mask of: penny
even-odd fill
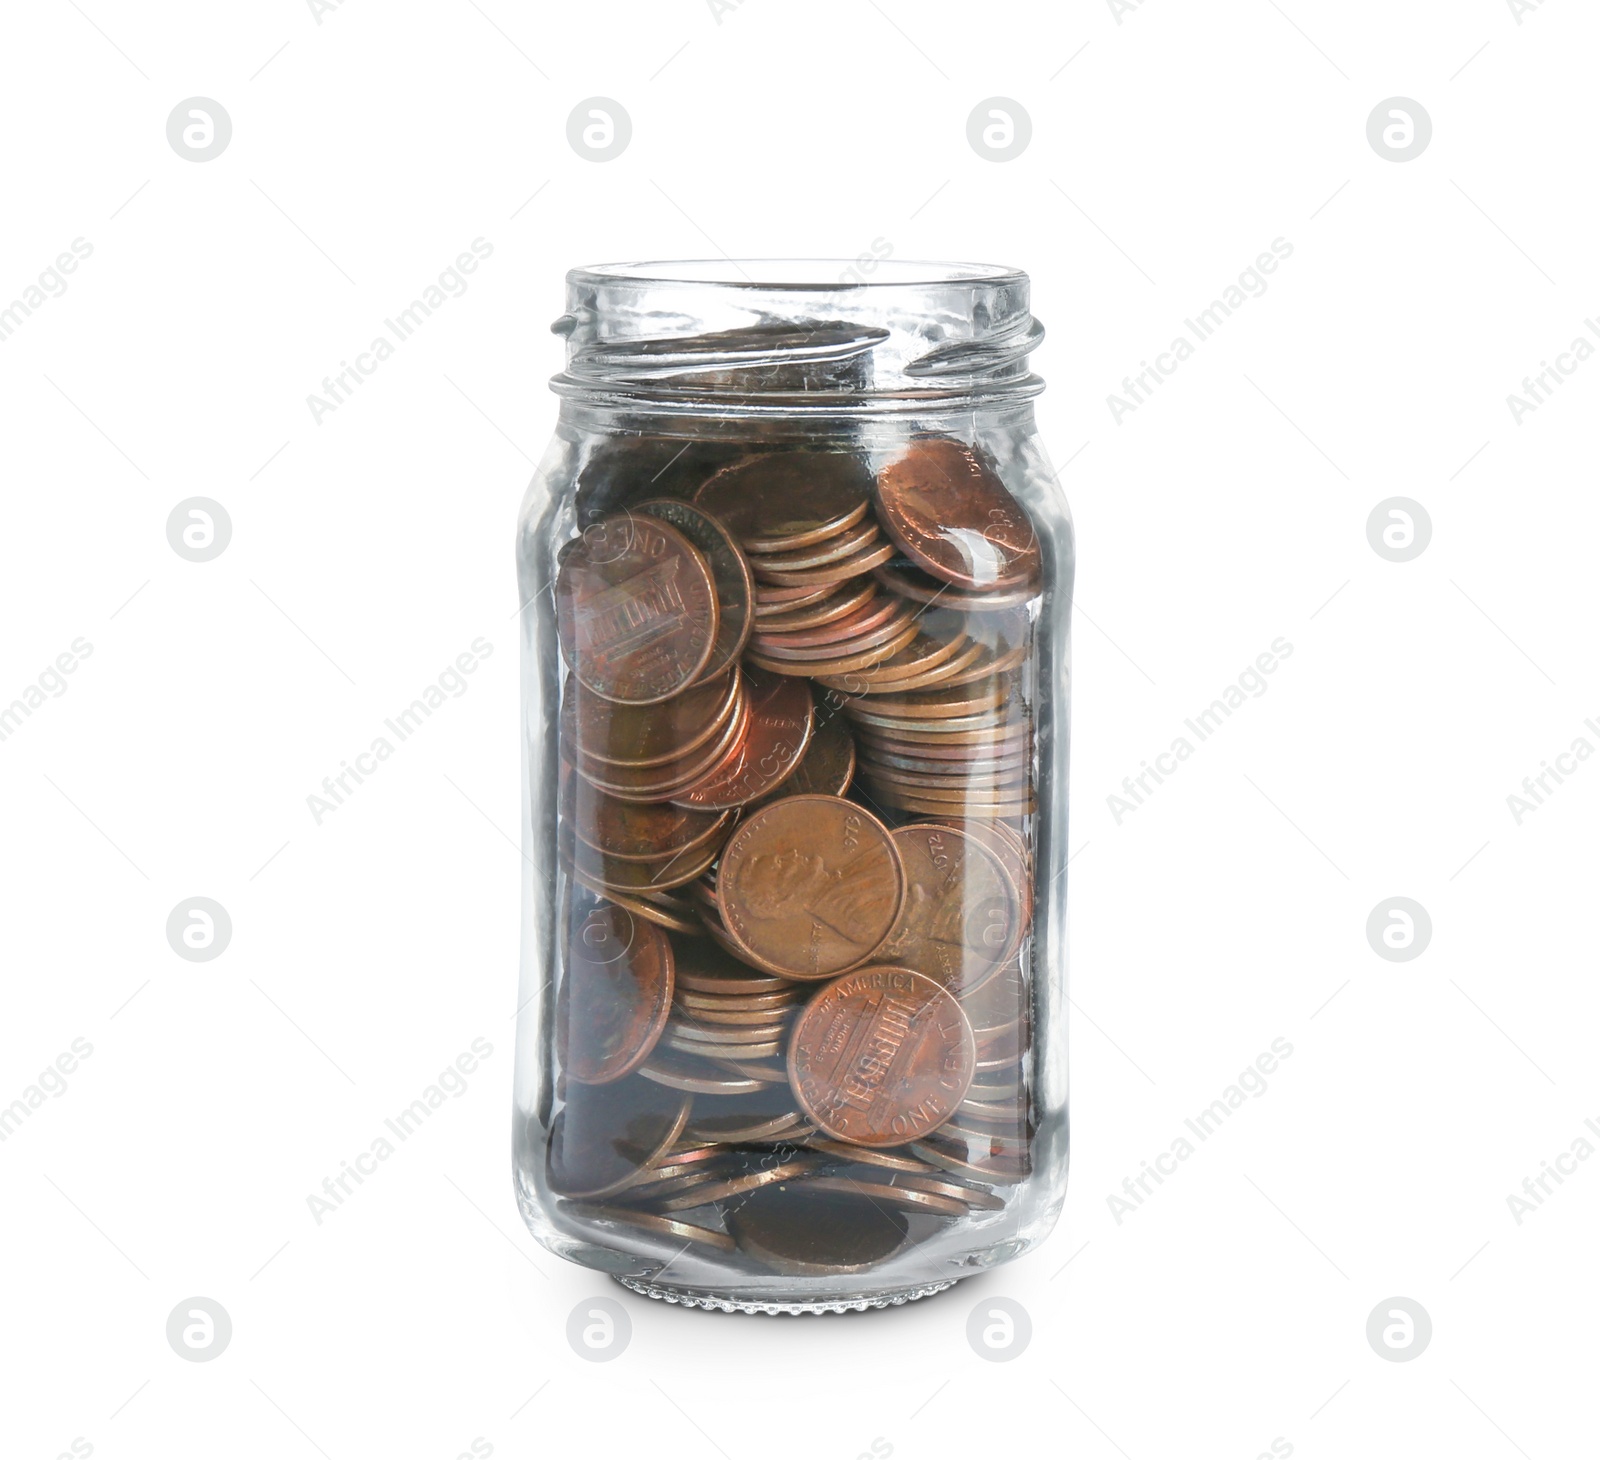
[[[917,630],[915,620],[896,620],[897,630],[892,637],[875,644],[870,648],[826,659],[799,659],[792,657],[782,660],[752,651],[747,652],[748,661],[772,672],[822,677],[840,675],[878,663],[896,653],[915,637]],[[902,621],[905,627],[897,628]]]
[[[763,581],[782,582],[769,576],[773,572],[793,572],[822,566],[847,558],[880,541],[881,537],[877,522],[869,517],[858,525],[810,546],[778,553],[752,554],[750,566],[755,576]]]
[[[971,614],[996,613],[1013,610],[1039,596],[1040,586],[1031,579],[1013,587],[997,588],[981,593],[963,592],[907,563],[892,560],[873,570],[879,582],[902,596],[924,604],[934,604]]]
[[[762,581],[780,586],[831,585],[841,583],[862,575],[890,561],[896,553],[895,545],[887,540],[879,540],[861,549],[850,556],[818,567],[803,569],[789,569],[761,568],[759,575]]]
[[[985,714],[1004,705],[1014,692],[1010,681],[1000,679],[959,686],[948,686],[913,693],[887,692],[861,698],[854,706],[861,710],[863,723],[878,724],[894,720],[933,720],[944,723]]]
[[[998,752],[1030,744],[1032,736],[1032,725],[1028,721],[1002,722],[977,731],[953,731],[948,729],[908,728],[887,729],[864,723],[848,707],[845,712],[851,715],[855,732],[863,742],[883,744],[890,747],[911,745],[944,748],[960,746],[987,746]]]
[[[965,1097],[977,1055],[971,1027],[958,1002],[936,981],[910,969],[874,966],[838,977],[815,996],[795,1024],[788,1055],[790,1081],[807,1116],[828,1136],[866,1146],[898,1146],[917,1139],[944,1122]]]
[[[838,592],[838,585],[810,585],[799,587],[779,587],[757,583],[756,616],[759,624],[770,616],[820,604]]]
[[[1018,1027],[1031,1005],[1030,991],[1019,960],[1013,958],[990,983],[964,996],[963,1007],[973,1028],[975,1040],[986,1043]]]
[[[926,815],[949,814],[956,811],[968,816],[992,816],[1032,815],[1037,805],[1031,797],[1020,800],[1006,800],[989,798],[980,793],[958,793],[941,796],[937,793],[919,790],[915,792],[902,788],[878,784],[877,789],[882,800],[899,809]]]
[[[688,1056],[676,1056],[658,1048],[637,1073],[644,1079],[667,1088],[707,1096],[748,1094],[761,1090],[766,1082],[713,1067]]]
[[[828,589],[817,602],[763,616],[756,628],[763,635],[789,632],[813,628],[847,616],[880,595],[877,582],[869,581],[861,584],[851,583]]]
[[[811,628],[780,632],[767,630],[765,626],[751,637],[752,646],[764,652],[818,647],[849,640],[879,627],[904,610],[904,604],[890,595],[878,594],[873,587],[868,592],[864,601],[850,613]]]
[[[850,786],[856,766],[855,742],[842,715],[835,713],[829,714],[819,708],[816,712],[812,737],[795,771],[772,796],[820,795],[843,796]]]
[[[768,1008],[720,1010],[679,1004],[681,1022],[692,1027],[726,1027],[732,1029],[758,1029],[771,1025],[776,1016],[783,1014],[795,1001],[791,1000]]]
[[[804,986],[792,983],[783,992],[744,995],[740,996],[702,993],[678,989],[675,993],[675,1001],[690,1011],[707,1014],[737,1012],[758,1012],[762,1010],[785,1009],[800,1001]]]
[[[925,1192],[961,1202],[970,1209],[989,1210],[1002,1210],[1007,1205],[1006,1201],[986,1188],[932,1176],[898,1175],[890,1179],[892,1185]]]
[[[666,1033],[669,1042],[683,1041],[695,1045],[720,1046],[730,1049],[744,1048],[776,1042],[787,1030],[788,1020],[784,1011],[779,1011],[776,1017],[770,1012],[763,1016],[763,1022],[755,1025],[725,1024],[699,1020],[680,1010],[678,1017],[669,1022]]]
[[[704,940],[705,930],[703,923],[689,913],[679,913],[674,905],[664,905],[641,896],[637,898],[602,886],[589,880],[580,872],[573,870],[573,880],[588,891],[655,925],[675,933]]]
[[[893,1150],[884,1150],[859,1146],[818,1136],[807,1141],[809,1148],[861,1164],[904,1173],[927,1173],[932,1168],[926,1163]]]
[[[565,658],[581,684],[603,698],[630,704],[653,704],[670,698],[696,681],[710,657],[718,632],[718,607],[711,569],[696,548],[675,528],[648,518],[624,514],[601,520],[573,542],[562,561],[555,587],[558,632]]]
[[[558,837],[558,851],[590,880],[605,889],[637,894],[680,886],[700,876],[717,857],[719,848],[715,845],[690,850],[656,862],[624,861],[610,858],[564,834]]]
[[[626,910],[608,903],[590,907],[580,920],[575,908],[567,945],[568,964],[556,1003],[556,1039],[566,1073],[574,1080],[593,1085],[611,1083],[633,1072],[648,1056],[665,1028],[673,993],[673,951],[665,933],[651,923],[638,921]]]
[[[779,1272],[791,1274],[837,1274],[871,1270],[891,1258],[907,1243],[908,1229],[904,1215],[856,1193],[814,1189],[814,1183],[805,1180],[788,1187],[760,1190],[724,1213],[724,1221],[742,1252]]]
[[[681,1196],[663,1204],[663,1210],[667,1211],[691,1208],[732,1197],[744,1195],[775,1183],[792,1180],[812,1169],[814,1162],[810,1159],[797,1159],[752,1172],[704,1187],[691,1195]]]
[[[1031,1169],[1031,1160],[1018,1163],[981,1162],[967,1159],[963,1147],[943,1146],[932,1140],[913,1144],[912,1150],[929,1162],[953,1174],[993,1184],[1015,1184],[1028,1175]]]
[[[799,679],[746,670],[746,701],[749,707],[749,728],[737,752],[727,763],[673,798],[675,804],[702,810],[720,810],[740,806],[772,792],[796,770],[812,733],[813,702],[809,686]]]
[[[561,726],[563,742],[587,760],[643,768],[680,760],[705,745],[736,709],[741,688],[737,673],[730,670],[723,677],[701,683],[667,702],[650,706],[621,705],[592,694],[569,675],[562,699]]]
[[[593,1220],[605,1220],[617,1222],[663,1238],[674,1243],[689,1243],[728,1253],[736,1251],[736,1244],[731,1236],[691,1223],[627,1209],[573,1204],[568,1209],[576,1215]]]
[[[1001,748],[963,746],[945,747],[923,743],[887,748],[894,742],[874,741],[863,745],[861,755],[875,766],[909,770],[925,774],[963,775],[967,773],[1004,772],[1025,769],[1031,766],[1031,759],[1025,748]]]
[[[787,1071],[780,1061],[747,1060],[731,1059],[719,1056],[711,1062],[733,1073],[766,1084],[787,1086]]]
[[[730,814],[698,812],[664,804],[621,801],[579,779],[573,790],[573,822],[579,840],[596,851],[618,861],[653,862],[694,851],[711,843],[718,831],[730,826]]]
[[[580,757],[576,767],[584,778],[620,799],[642,801],[667,799],[707,775],[736,751],[749,727],[749,707],[747,698],[741,689],[735,712],[714,740],[684,759],[641,770],[614,764],[597,766]]]
[[[754,622],[755,584],[750,567],[727,528],[709,513],[683,501],[657,498],[638,504],[633,510],[674,525],[703,555],[713,575],[718,607],[718,630],[712,653],[698,679],[711,680],[739,658]]]
[[[1034,901],[1032,877],[1026,848],[1020,837],[1008,829],[987,821],[967,821],[951,818],[941,822],[974,837],[995,854],[1005,868],[1011,885],[1018,891],[1021,910],[1017,926],[1018,942],[1032,918]],[[1006,961],[1014,956],[1017,949],[1013,946],[1005,956]]]
[[[686,1094],[666,1089],[637,1075],[605,1085],[571,1084],[566,1103],[551,1125],[547,1155],[548,1184],[559,1196],[600,1197],[620,1190],[672,1145],[685,1125],[692,1102]]]
[[[882,960],[924,974],[958,997],[996,973],[1010,952],[1020,913],[1018,898],[999,859],[974,837],[948,827],[913,824],[890,833],[905,873],[906,893],[897,922],[877,954]]]
[[[702,943],[690,948],[676,947],[675,983],[677,988],[704,994],[746,995],[781,994],[789,996],[797,992],[797,985],[782,978],[762,973],[713,946]]]
[[[970,794],[998,794],[1025,787],[1028,779],[1027,766],[1018,766],[1008,771],[986,772],[975,768],[965,775],[951,773],[949,767],[936,767],[929,772],[900,770],[873,759],[864,768],[867,775],[876,782],[919,791],[954,792],[964,802]]]
[[[696,491],[694,502],[723,521],[747,552],[781,552],[802,548],[849,529],[867,516],[872,490],[872,473],[860,459],[848,453],[792,451],[751,458],[723,468]]]
[[[873,1201],[912,1211],[920,1210],[947,1216],[965,1216],[969,1209],[964,1202],[943,1195],[884,1182],[861,1181],[846,1175],[810,1176],[804,1185],[811,1190],[853,1193]]]
[[[1039,575],[1040,549],[1030,517],[977,450],[964,443],[939,436],[914,440],[905,455],[878,474],[875,503],[886,531],[919,566],[934,576],[968,591],[1010,586]]]
[[[721,1102],[713,1108],[695,1110],[685,1133],[694,1138],[735,1144],[766,1139],[796,1124],[800,1119],[799,1108],[786,1084],[779,1086],[767,1086],[736,1101]]]
[[[833,796],[808,795],[783,798],[752,813],[724,846],[717,879],[717,900],[726,933],[753,964],[775,974],[804,979],[825,979],[865,962],[891,929],[903,898],[904,877],[888,832],[875,817],[852,803]]]
[[[1025,755],[1015,754],[1004,759],[980,758],[965,764],[956,759],[917,755],[889,754],[876,746],[863,752],[862,763],[873,775],[894,770],[934,778],[933,784],[948,784],[952,779],[969,780],[997,780],[1021,775],[1029,770],[1031,762]]]
[[[915,627],[915,614],[906,606],[885,598],[882,608],[875,604],[870,612],[864,612],[857,623],[851,625],[843,636],[815,644],[792,642],[752,644],[752,653],[795,667],[791,672],[807,673],[819,662],[851,657],[881,644],[892,638],[903,638],[908,627]]]

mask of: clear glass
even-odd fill
[[[1069,512],[1034,425],[1028,355],[1041,338],[1023,273],[990,266],[808,261],[706,261],[603,266],[569,273],[559,424],[522,505],[517,550],[522,615],[524,895],[514,1111],[514,1177],[523,1218],[543,1246],[656,1298],[731,1311],[818,1312],[881,1306],[927,1295],[1023,1253],[1047,1236],[1063,1203],[1068,1155],[1066,1003],[1070,604],[1075,549]]]

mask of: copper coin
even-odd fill
[[[917,630],[915,621],[895,620],[893,637],[875,643],[872,647],[825,659],[802,659],[792,656],[783,659],[758,653],[753,650],[747,651],[747,661],[771,672],[821,677],[840,675],[878,663],[896,653],[915,637]],[[851,649],[849,645],[835,646],[835,654],[840,649]]]
[[[966,1216],[969,1210],[965,1203],[947,1196],[909,1187],[903,1187],[887,1181],[863,1181],[847,1175],[811,1176],[805,1184],[809,1190],[857,1194],[875,1202],[906,1210],[923,1211],[946,1216]]]
[[[931,1139],[914,1145],[912,1149],[928,1161],[953,1174],[979,1181],[1002,1185],[1017,1184],[1031,1172],[1031,1159],[1024,1162],[992,1162],[969,1159],[964,1147],[955,1145],[940,1145]]]
[[[625,1188],[648,1165],[668,1150],[684,1127],[692,1102],[686,1094],[666,1089],[637,1075],[605,1085],[570,1084],[566,1103],[551,1124],[547,1154],[547,1170],[550,1187],[561,1196],[600,1197]]]
[[[1028,720],[999,722],[981,730],[951,730],[947,728],[886,729],[862,722],[851,707],[846,707],[846,713],[851,715],[856,734],[865,743],[878,743],[889,747],[923,745],[934,748],[949,748],[961,746],[989,746],[996,753],[1030,743],[1032,735],[1032,725]]]
[[[834,980],[813,998],[795,1025],[787,1056],[791,1083],[806,1113],[828,1136],[866,1146],[897,1146],[917,1139],[945,1121],[965,1097],[977,1055],[970,1025],[956,1000],[936,981],[906,968],[872,966]]]
[[[985,1044],[1017,1028],[1030,1010],[1031,994],[1019,960],[1013,958],[990,983],[963,996],[963,1007],[973,1028],[975,1040]]]
[[[695,682],[710,658],[718,632],[718,606],[711,569],[699,551],[675,528],[646,517],[621,514],[594,524],[566,550],[555,585],[558,629],[565,658],[580,682],[600,697],[628,704],[652,704],[671,698]]]
[[[869,580],[861,583],[852,583],[828,588],[816,602],[774,612],[761,618],[756,630],[763,635],[789,632],[813,628],[846,617],[880,595],[880,590],[876,582]]]
[[[855,743],[844,717],[836,712],[829,714],[820,708],[816,712],[813,734],[799,765],[791,776],[772,796],[813,795],[843,796],[851,784],[856,764]]]
[[[879,594],[873,585],[859,606],[847,614],[811,628],[770,632],[764,627],[751,637],[752,646],[764,652],[815,647],[837,643],[871,631],[887,622],[904,608],[902,603],[890,595]]]
[[[730,1144],[763,1140],[799,1122],[799,1108],[786,1084],[779,1086],[769,1086],[735,1100],[720,1101],[695,1110],[685,1132],[692,1137]]]
[[[749,704],[741,689],[733,715],[713,740],[682,759],[643,769],[612,764],[598,765],[580,756],[575,766],[587,780],[623,800],[644,801],[668,799],[704,777],[734,754],[746,734],[749,724]]]
[[[814,672],[818,665],[853,658],[892,639],[904,641],[915,626],[915,616],[908,608],[885,599],[886,613],[878,610],[862,614],[858,623],[850,625],[848,636],[813,645],[808,645],[782,640],[768,640],[759,645],[752,642],[751,655],[795,667],[789,672],[801,674]]]
[[[755,576],[766,581],[778,582],[767,575],[771,571],[788,572],[823,566],[849,557],[881,540],[878,525],[874,519],[869,518],[858,525],[810,546],[778,553],[752,554],[750,566]]]
[[[958,761],[886,753],[876,746],[862,755],[863,771],[893,781],[895,772],[912,779],[907,783],[916,784],[918,778],[928,778],[925,783],[932,786],[948,786],[954,783],[992,784],[1015,780],[1026,775],[1031,764],[1026,756],[1018,755],[1002,760],[981,759],[965,766]]]
[[[799,679],[746,670],[746,699],[749,706],[749,729],[736,754],[724,765],[674,798],[674,804],[701,810],[720,810],[740,806],[772,792],[796,770],[812,733],[813,702],[809,686]]]
[[[804,569],[783,569],[763,568],[760,573],[762,581],[780,586],[831,585],[842,583],[867,573],[891,560],[896,552],[894,544],[886,540],[880,540],[843,559],[819,567]]]
[[[896,720],[935,720],[943,723],[985,714],[1002,706],[1014,693],[1012,683],[1006,679],[990,679],[972,685],[949,686],[917,692],[886,692],[863,698],[859,703],[864,723],[879,723]]]
[[[902,1173],[926,1174],[934,1169],[929,1164],[891,1149],[880,1149],[858,1146],[816,1135],[807,1142],[808,1148],[860,1164]]]
[[[964,592],[901,559],[893,560],[873,570],[880,584],[913,601],[975,615],[1009,612],[1035,600],[1041,592],[1039,583],[1031,580],[1013,586],[980,592]]]
[[[967,591],[1009,586],[1039,575],[1040,548],[1028,513],[1002,483],[991,465],[970,445],[940,436],[915,439],[904,456],[884,469],[876,481],[876,501],[885,528],[905,552],[927,572]]]
[[[771,616],[819,604],[839,591],[837,585],[809,585],[801,587],[779,587],[757,583],[756,612],[758,623]]]
[[[787,1088],[787,1073],[782,1061],[740,1060],[718,1056],[711,1062],[736,1074],[750,1078],[766,1084],[778,1084]]]
[[[700,943],[690,948],[675,946],[675,983],[677,988],[703,994],[738,995],[793,995],[797,986],[789,981],[758,970],[713,946]]]
[[[717,857],[719,848],[713,845],[696,849],[653,862],[622,861],[610,858],[564,834],[558,835],[558,851],[576,870],[581,870],[587,879],[605,889],[637,895],[681,886],[701,875]]]
[[[770,972],[801,979],[825,979],[865,962],[892,927],[903,897],[904,877],[887,830],[869,812],[836,796],[805,795],[779,799],[752,813],[725,844],[718,873],[717,898],[725,931],[747,959]]]
[[[633,510],[674,525],[704,556],[714,579],[718,606],[718,629],[713,651],[699,677],[703,681],[712,678],[739,658],[754,622],[755,583],[749,566],[728,529],[715,516],[686,502],[673,499],[655,499],[638,504]]]
[[[656,862],[664,858],[685,854],[712,843],[718,831],[729,826],[730,814],[698,812],[662,804],[620,801],[578,777],[572,793],[573,822],[579,841],[610,858],[623,861]]]
[[[906,1175],[891,1178],[891,1185],[925,1192],[961,1202],[970,1209],[983,1210],[1002,1210],[1008,1203],[987,1188],[939,1178]]]
[[[1036,810],[1036,803],[1031,797],[1021,800],[994,799],[978,792],[948,795],[938,799],[939,793],[890,786],[877,783],[877,793],[882,801],[901,810],[927,815],[955,814],[994,817],[1032,815]]]
[[[574,1215],[591,1220],[613,1221],[662,1238],[675,1244],[689,1243],[727,1253],[737,1251],[736,1244],[731,1236],[695,1224],[622,1208],[572,1204],[566,1209]]]
[[[637,1072],[644,1079],[664,1087],[693,1094],[713,1096],[748,1094],[761,1090],[768,1082],[731,1072],[691,1056],[678,1055],[659,1047]]]
[[[645,1061],[665,1027],[673,992],[673,952],[665,933],[649,922],[640,922],[619,906],[601,903],[579,918],[575,908],[567,952],[567,970],[556,1003],[556,1037],[564,1068],[571,1078],[586,1084],[604,1084],[624,1078]]]
[[[864,518],[870,505],[873,477],[864,462],[850,453],[790,451],[751,458],[722,469],[697,490],[693,501],[721,519],[747,552],[781,552],[805,547],[846,530]]]
[[[908,1229],[904,1215],[857,1193],[815,1189],[813,1182],[805,1181],[759,1191],[724,1212],[725,1222],[742,1252],[780,1273],[832,1275],[871,1271],[894,1256],[907,1243]]]
[[[796,1001],[792,1001],[755,1009],[722,1009],[684,1004],[678,1005],[681,1023],[697,1028],[718,1027],[741,1030],[771,1028],[777,1017],[783,1015]]]
[[[644,920],[669,931],[703,940],[705,933],[704,924],[690,913],[681,913],[673,906],[660,904],[644,897],[637,897],[604,887],[588,879],[579,871],[572,869],[573,881],[586,890]]]
[[[907,892],[897,921],[877,956],[925,975],[956,996],[976,988],[998,971],[1011,952],[1019,918],[1019,898],[998,858],[976,838],[958,830],[920,823],[897,828],[891,835],[906,876]]]
[[[752,1013],[762,1010],[783,1009],[803,1000],[804,985],[790,984],[781,992],[738,995],[704,993],[680,987],[675,994],[675,1001],[698,1016],[731,1012]]]
[[[815,1163],[811,1158],[803,1158],[781,1163],[763,1170],[758,1170],[701,1188],[692,1194],[678,1197],[663,1204],[663,1211],[687,1209],[737,1196],[743,1196],[775,1183],[793,1180],[811,1170]]]
[[[871,761],[863,766],[863,773],[878,784],[886,784],[915,792],[955,793],[963,801],[969,794],[1002,795],[1027,788],[1028,772],[1024,766],[1001,772],[982,772],[974,770],[964,775],[951,775],[948,767],[936,768],[930,772],[906,771]]]
[[[724,677],[700,684],[664,703],[647,707],[620,705],[592,694],[570,676],[563,694],[561,718],[563,742],[586,761],[643,769],[678,761],[704,747],[735,711],[742,688],[736,671],[730,669]]]
[[[1025,845],[1014,832],[987,821],[967,821],[951,818],[937,820],[934,824],[949,825],[974,837],[985,845],[1002,862],[1012,886],[1018,890],[1021,910],[1017,933],[1019,940],[1026,926],[1032,920],[1033,892],[1031,869]],[[1005,956],[1008,960],[1016,953],[1014,948]]]

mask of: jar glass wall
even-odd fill
[[[1068,1146],[1065,1011],[1069,612],[1074,556],[1070,518],[1034,426],[1028,355],[1040,338],[1024,274],[979,266],[884,264],[865,282],[846,264],[758,261],[616,266],[569,274],[561,418],[523,506],[518,539],[522,642],[525,879],[514,1129],[515,1186],[530,1230],[552,1251],[672,1301],[767,1311],[813,1311],[906,1301],[1022,1253],[1048,1233],[1063,1200]]]

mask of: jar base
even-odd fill
[[[696,1289],[669,1287],[612,1273],[615,1280],[632,1292],[668,1303],[725,1312],[772,1316],[838,1314],[897,1306],[937,1294],[955,1286],[957,1278],[882,1292],[794,1301],[765,1301],[741,1298]]]

